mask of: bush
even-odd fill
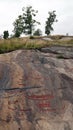
[[[30,39],[34,39],[34,36],[30,36]]]
[[[4,33],[3,38],[6,39],[8,38],[9,34],[9,32],[7,31],[2,32]]]
[[[39,29],[37,29],[34,33],[33,35],[36,36],[41,36],[42,35],[42,31]]]

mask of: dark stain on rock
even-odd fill
[[[11,82],[10,77],[11,77],[10,72],[10,66],[6,64],[1,64],[0,62],[0,74],[1,78],[0,79],[0,83],[1,89],[4,88],[10,87],[11,85],[11,83],[10,80]]]
[[[61,83],[62,87],[60,88],[65,88],[67,89],[62,89],[63,98],[64,100],[68,100],[69,101],[73,104],[73,80],[71,78],[64,74],[61,74],[61,80],[62,82]]]
[[[64,126],[64,130],[72,130],[70,127],[69,123],[67,121]]]

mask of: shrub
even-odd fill
[[[9,34],[9,32],[7,31],[2,32],[4,33],[3,38],[6,39],[8,38]]]
[[[30,39],[34,39],[34,36],[30,36]]]
[[[39,29],[37,29],[34,33],[33,35],[36,36],[41,36],[42,35],[42,31]]]

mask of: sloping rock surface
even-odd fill
[[[57,58],[57,53],[54,54],[53,51],[54,50],[56,51],[54,52],[61,51],[64,55],[67,50],[63,48],[57,48],[52,47],[51,50],[52,52],[47,51],[47,53],[44,53],[44,51],[32,50],[20,50],[5,54],[1,54],[0,57],[0,130],[73,130],[73,60],[71,56],[67,59],[61,59]],[[73,53],[72,48],[70,48],[68,52],[70,54],[71,52],[73,56]]]

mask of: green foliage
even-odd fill
[[[39,29],[37,29],[34,33],[33,35],[36,36],[41,36],[42,35],[42,31]]]
[[[21,33],[22,35],[23,29],[23,24],[24,26],[23,18],[20,14],[13,24],[14,26],[14,31],[13,29],[14,34],[14,37],[20,37]]]
[[[21,34],[19,30],[16,30],[15,35],[14,33],[14,37],[20,37]]]
[[[34,17],[37,15],[35,14],[39,12],[37,10],[36,12],[33,8],[32,10],[32,6],[27,6],[29,7],[23,8],[23,12],[24,12],[22,16],[23,17],[24,25],[24,29],[23,27],[24,30],[23,31],[25,34],[32,35],[34,28],[34,27],[36,23],[39,24],[41,24],[34,19]]]
[[[54,30],[52,26],[54,23],[55,22],[57,22],[56,18],[56,14],[54,13],[57,11],[53,11],[48,13],[49,14],[49,18],[48,16],[45,27],[45,34],[49,35],[51,32],[52,31]]]
[[[30,36],[30,39],[34,39],[34,36]]]
[[[34,19],[34,17],[37,15],[35,14],[39,12],[37,10],[36,12],[33,8],[32,10],[32,6],[28,6],[28,7],[22,9],[23,13],[23,14],[18,16],[18,17],[13,24],[14,26],[14,30],[13,30],[15,38],[16,37],[21,37],[19,36],[23,33],[28,35],[32,35],[34,29],[34,25],[35,27],[36,23],[39,24],[41,24]]]
[[[6,39],[8,38],[9,34],[9,32],[8,31],[4,31],[3,34],[3,38]]]

